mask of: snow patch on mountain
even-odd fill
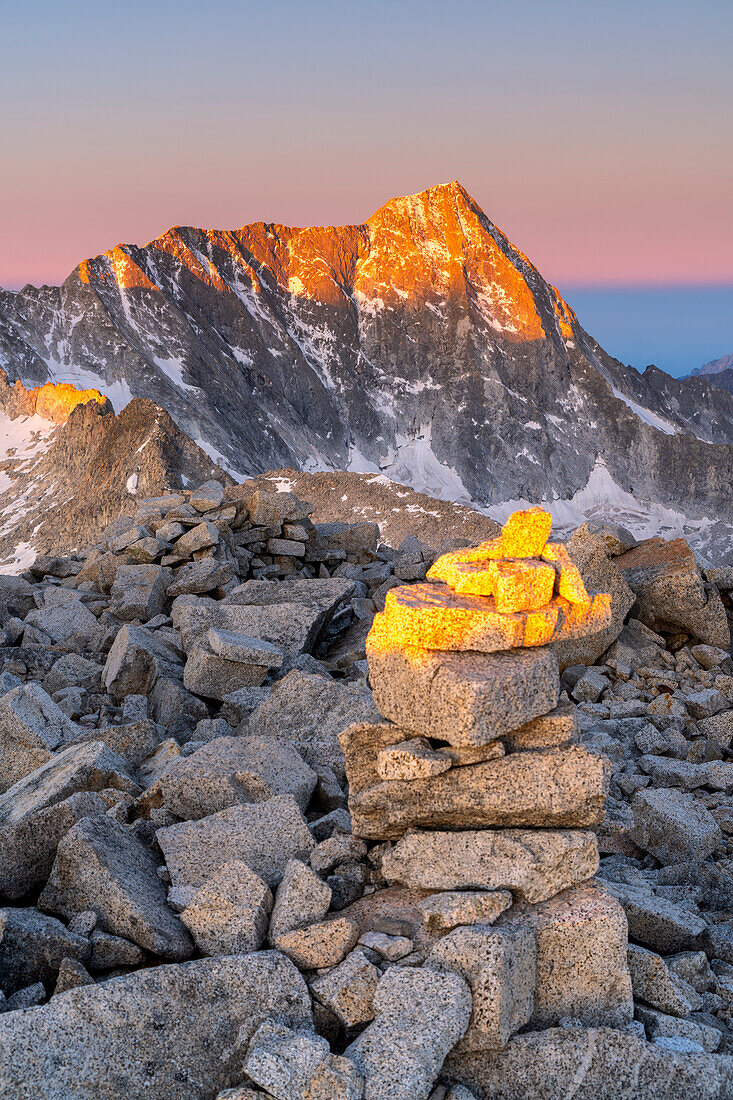
[[[183,365],[180,359],[172,358],[165,359],[157,355],[152,357],[156,365],[171,382],[181,390],[194,392],[199,390],[199,387],[193,386],[186,383],[183,379]]]
[[[553,516],[553,532],[563,539],[587,519],[606,519],[624,526],[639,540],[660,536],[666,539],[686,538],[700,560],[707,564],[723,564],[733,560],[733,525],[708,517],[693,520],[680,511],[639,497],[623,488],[615,481],[603,459],[598,457],[587,483],[570,498],[543,499],[540,503]],[[501,523],[515,510],[532,507],[539,502],[522,499],[506,500],[500,504],[479,510]]]
[[[394,446],[389,448],[388,456],[377,465],[366,458],[355,445],[351,447],[347,469],[352,472],[382,474],[392,481],[408,485],[417,492],[456,503],[471,504],[470,494],[456,470],[438,458],[432,446],[432,430],[428,423],[414,437],[397,433]]]
[[[676,435],[678,430],[674,424],[650,410],[643,407],[628,397],[615,387],[613,387],[613,393],[615,397],[623,401],[631,410],[637,416],[645,423],[663,432],[667,435]]]

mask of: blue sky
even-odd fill
[[[726,286],[636,287],[564,287],[563,294],[576,311],[583,327],[613,356],[641,370],[651,363],[676,376],[684,375],[706,362],[733,352],[733,284]]]

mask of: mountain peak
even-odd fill
[[[482,213],[479,206],[458,179],[447,183],[438,184],[413,194],[393,197],[385,203],[364,223],[369,225],[382,217],[385,211],[429,211],[437,213],[442,206],[453,206],[476,213]]]

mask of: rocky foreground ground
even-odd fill
[[[38,559],[23,576],[0,578],[0,1095],[21,1098],[151,1097],[180,1100],[469,1100],[584,1097],[730,1097],[733,1093],[733,674],[730,652],[732,569],[700,571],[684,541],[638,543],[621,528],[584,524],[566,546],[589,592],[610,594],[610,610],[595,633],[560,631],[536,649],[511,649],[512,692],[489,702],[497,724],[490,739],[476,735],[473,688],[453,710],[437,692],[444,672],[436,668],[421,693],[370,645],[371,680],[366,639],[377,612],[397,628],[430,588],[425,575],[461,538],[430,547],[411,536],[394,549],[380,544],[376,523],[311,524],[309,507],[291,494],[210,482],[193,491],[137,502],[136,513],[116,519],[86,556]],[[396,714],[407,735],[392,745],[379,732]],[[414,600],[390,591],[414,584]],[[536,645],[527,631],[512,646]]]

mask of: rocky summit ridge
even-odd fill
[[[133,397],[151,399],[221,466],[238,478],[281,467],[378,473],[436,496],[492,508],[508,501],[544,500],[559,519],[564,503],[595,507],[600,500],[635,522],[653,506],[664,511],[657,528],[694,524],[708,536],[717,522],[730,542],[733,397],[703,377],[677,381],[652,366],[641,375],[611,358],[586,332],[560,294],[490,220],[457,181],[389,201],[360,226],[297,228],[262,222],[226,231],[177,226],[145,246],[123,245],[81,263],[60,287],[27,287],[17,293],[0,292],[0,366],[30,387],[55,379],[106,393],[118,412]]]
[[[211,480],[150,498],[133,495],[85,553],[39,557],[19,576],[0,576],[0,1095],[25,1100],[85,1100],[89,1097],[224,1100],[586,1100],[726,1100],[733,1092],[733,569],[700,570],[685,540],[637,540],[619,525],[586,522],[564,543],[551,536],[552,517],[541,508],[517,512],[476,540],[443,532],[440,545],[409,536],[390,547],[374,521],[313,523],[313,506],[281,486]]]

